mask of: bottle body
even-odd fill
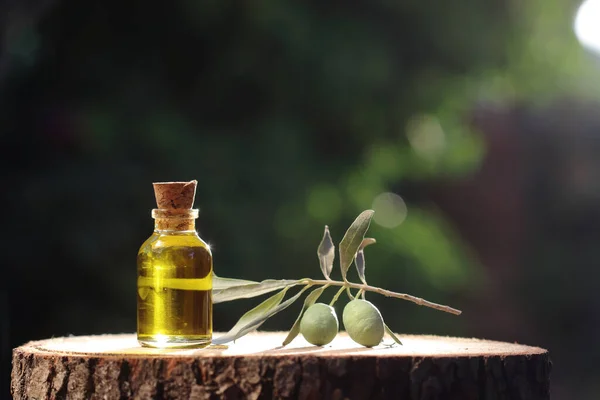
[[[209,345],[212,337],[212,256],[209,246],[200,238],[195,230],[162,230],[156,229],[154,233],[140,248],[137,259],[137,328],[138,340],[143,346],[156,347],[187,347]]]

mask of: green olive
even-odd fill
[[[339,325],[337,317],[334,308],[328,305],[321,303],[316,303],[308,308],[304,313],[300,325],[300,331],[306,340],[313,345],[324,345],[330,343],[338,333]]]
[[[343,313],[343,321],[345,328],[351,339],[360,344],[367,347],[371,347],[379,345],[384,335],[384,323],[380,312],[373,304],[368,301],[359,299],[356,299],[349,302],[345,307]]]

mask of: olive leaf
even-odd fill
[[[402,343],[399,339],[389,327],[384,323],[385,332],[394,340],[397,344],[402,345]]]
[[[274,291],[279,289],[292,287],[303,281],[301,280],[278,280],[268,279],[261,282],[257,282],[247,281],[247,284],[239,284],[232,282],[225,278],[217,278],[220,280],[219,287],[222,289],[216,289],[213,280],[213,285],[212,296],[214,304],[245,298],[249,298],[254,297]],[[246,282],[240,280],[238,282]],[[229,287],[225,285],[230,284]]]
[[[281,291],[267,299],[249,311],[245,313],[231,329],[228,333],[212,341],[215,344],[222,344],[235,339],[243,335],[242,333],[245,327],[263,317],[267,313],[279,305],[283,299],[289,287],[284,287]]]
[[[257,284],[258,282],[246,280],[229,278],[223,278],[218,276],[212,271],[212,277],[213,291],[217,290],[218,291],[232,287],[245,285],[252,284]]]
[[[309,307],[315,303],[323,292],[328,286],[326,285],[312,291],[305,299],[303,306],[297,318],[284,341],[283,340],[282,346],[286,346],[288,344],[299,334],[300,330],[300,324],[304,311]]]
[[[237,339],[256,329],[272,316],[288,307],[301,296],[303,292],[311,286],[307,285],[295,295],[282,303],[280,303],[289,287],[286,287],[278,293],[274,295],[243,315],[229,332],[222,336],[213,340],[211,344],[223,344]]]
[[[319,245],[317,253],[319,260],[321,269],[323,274],[326,279],[329,279],[332,270],[335,257],[335,247],[332,240],[329,230],[328,226],[325,226],[324,234],[322,240]]]
[[[355,263],[360,280],[366,285],[367,283],[365,277],[365,261],[364,252],[363,250],[359,250],[355,258]]]
[[[376,239],[372,238],[364,238],[361,243],[359,247],[359,250],[363,250],[366,247],[372,244],[374,244],[376,243]]]
[[[366,210],[359,215],[348,229],[339,245],[340,261],[341,272],[344,281],[347,281],[346,276],[349,268],[353,261],[358,250],[369,227],[374,211],[372,210]]]
[[[366,285],[367,284],[365,276],[365,263],[364,248],[369,245],[376,243],[376,240],[372,238],[364,238],[361,243],[358,251],[355,258],[355,263],[360,280]],[[364,297],[364,291],[363,293],[363,299]]]

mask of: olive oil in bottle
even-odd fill
[[[137,334],[140,345],[152,347],[200,347],[210,344],[212,337],[212,257],[209,246],[199,237],[195,229],[195,220],[198,216],[198,210],[192,208],[195,191],[196,181],[189,182],[154,183],[155,192],[159,209],[152,210],[152,215],[155,220],[155,230],[151,237],[144,242],[139,251],[137,259],[138,276],[137,287]]]

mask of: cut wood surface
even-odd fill
[[[549,399],[549,375],[551,367],[548,352],[544,349],[516,344],[474,339],[431,336],[402,336],[403,346],[382,345],[369,349],[356,344],[342,332],[329,346],[317,347],[309,344],[300,337],[284,348],[280,347],[286,332],[256,332],[239,339],[235,344],[201,349],[152,349],[139,347],[134,334],[56,338],[28,343],[14,350],[11,389],[14,399],[161,399],[404,399],[416,400],[451,399],[518,399],[526,400]]]

